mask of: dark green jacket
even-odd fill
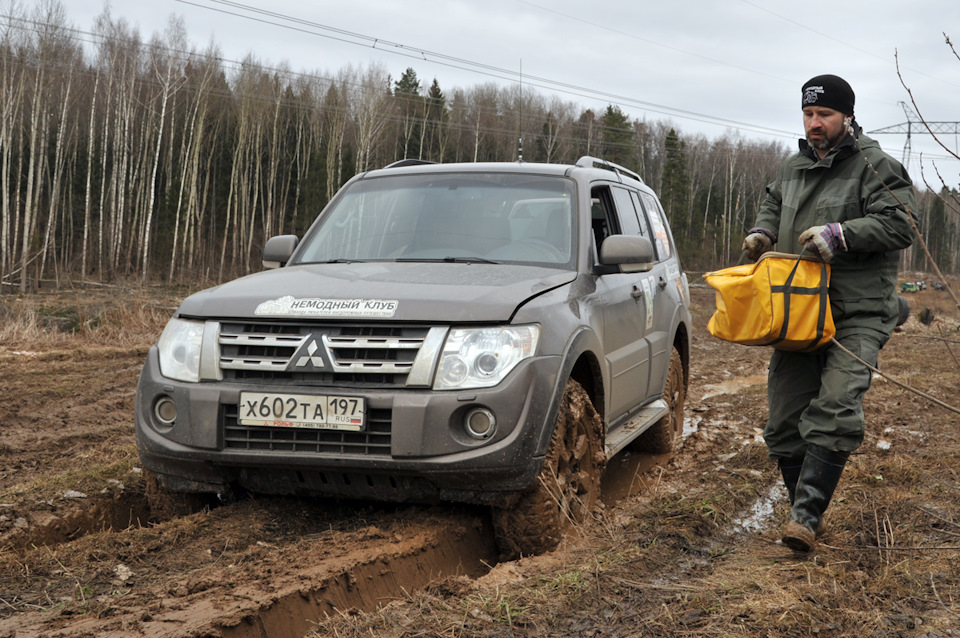
[[[803,250],[796,239],[807,228],[840,221],[848,251],[837,253],[830,263],[832,270],[830,289],[831,304],[838,333],[869,332],[876,334],[885,342],[895,325],[898,312],[897,279],[899,251],[911,245],[914,232],[907,214],[897,199],[912,212],[915,208],[915,192],[905,168],[882,150],[876,141],[862,134],[859,126],[854,124],[857,140],[850,134],[821,160],[805,140],[800,140],[800,151],[784,162],[775,181],[769,185],[755,224],[772,232],[777,238],[775,250],[798,255]]]

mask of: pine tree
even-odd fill
[[[671,225],[674,237],[682,251],[686,246],[689,233],[688,222],[688,199],[689,181],[685,145],[675,130],[671,128],[665,139],[665,158],[661,188],[660,198]]]
[[[398,153],[401,158],[407,158],[420,155],[417,146],[423,135],[424,105],[424,100],[421,94],[421,87],[420,82],[414,69],[409,66],[394,84],[394,98],[401,128]]]
[[[424,155],[425,159],[440,162],[444,161],[449,137],[449,113],[447,108],[446,99],[439,85],[438,81],[435,77],[426,98],[427,107],[426,111],[425,132],[426,149]]]
[[[633,151],[633,129],[628,116],[617,106],[609,104],[601,119],[603,159],[634,169],[630,164],[634,162]]]

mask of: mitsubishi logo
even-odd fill
[[[315,338],[311,338],[306,343],[305,347],[301,347],[300,349],[291,359],[294,368],[302,369],[317,368],[325,368],[324,358],[316,354],[320,348]]]

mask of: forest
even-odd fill
[[[268,63],[250,55],[238,62],[223,59],[214,43],[201,50],[191,43],[183,21],[173,16],[162,31],[146,37],[107,9],[85,30],[69,24],[58,0],[42,0],[28,10],[7,2],[0,14],[0,293],[24,293],[68,284],[122,282],[212,284],[258,270],[264,241],[277,234],[302,234],[341,185],[353,175],[408,157],[439,162],[486,161],[571,162],[584,155],[597,156],[635,170],[662,197],[685,268],[696,271],[720,267],[736,261],[742,237],[781,161],[795,148],[792,144],[749,140],[732,131],[716,139],[687,134],[669,121],[632,119],[613,103],[598,112],[528,88],[490,83],[444,89],[436,77],[427,85],[411,67],[395,79],[380,65],[348,66],[333,73],[293,71],[286,62]],[[916,218],[933,258],[944,273],[957,273],[960,245],[957,218],[946,205],[956,194],[920,187]],[[904,269],[928,270],[925,252],[914,247],[902,255]]]

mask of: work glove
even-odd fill
[[[802,232],[798,238],[798,242],[813,253],[818,255],[825,262],[830,262],[836,253],[846,251],[847,248],[840,223],[830,223],[825,225],[812,227]]]
[[[746,252],[750,260],[756,260],[764,253],[770,250],[775,239],[768,230],[761,228],[751,228],[744,241],[742,247],[742,251]]]

